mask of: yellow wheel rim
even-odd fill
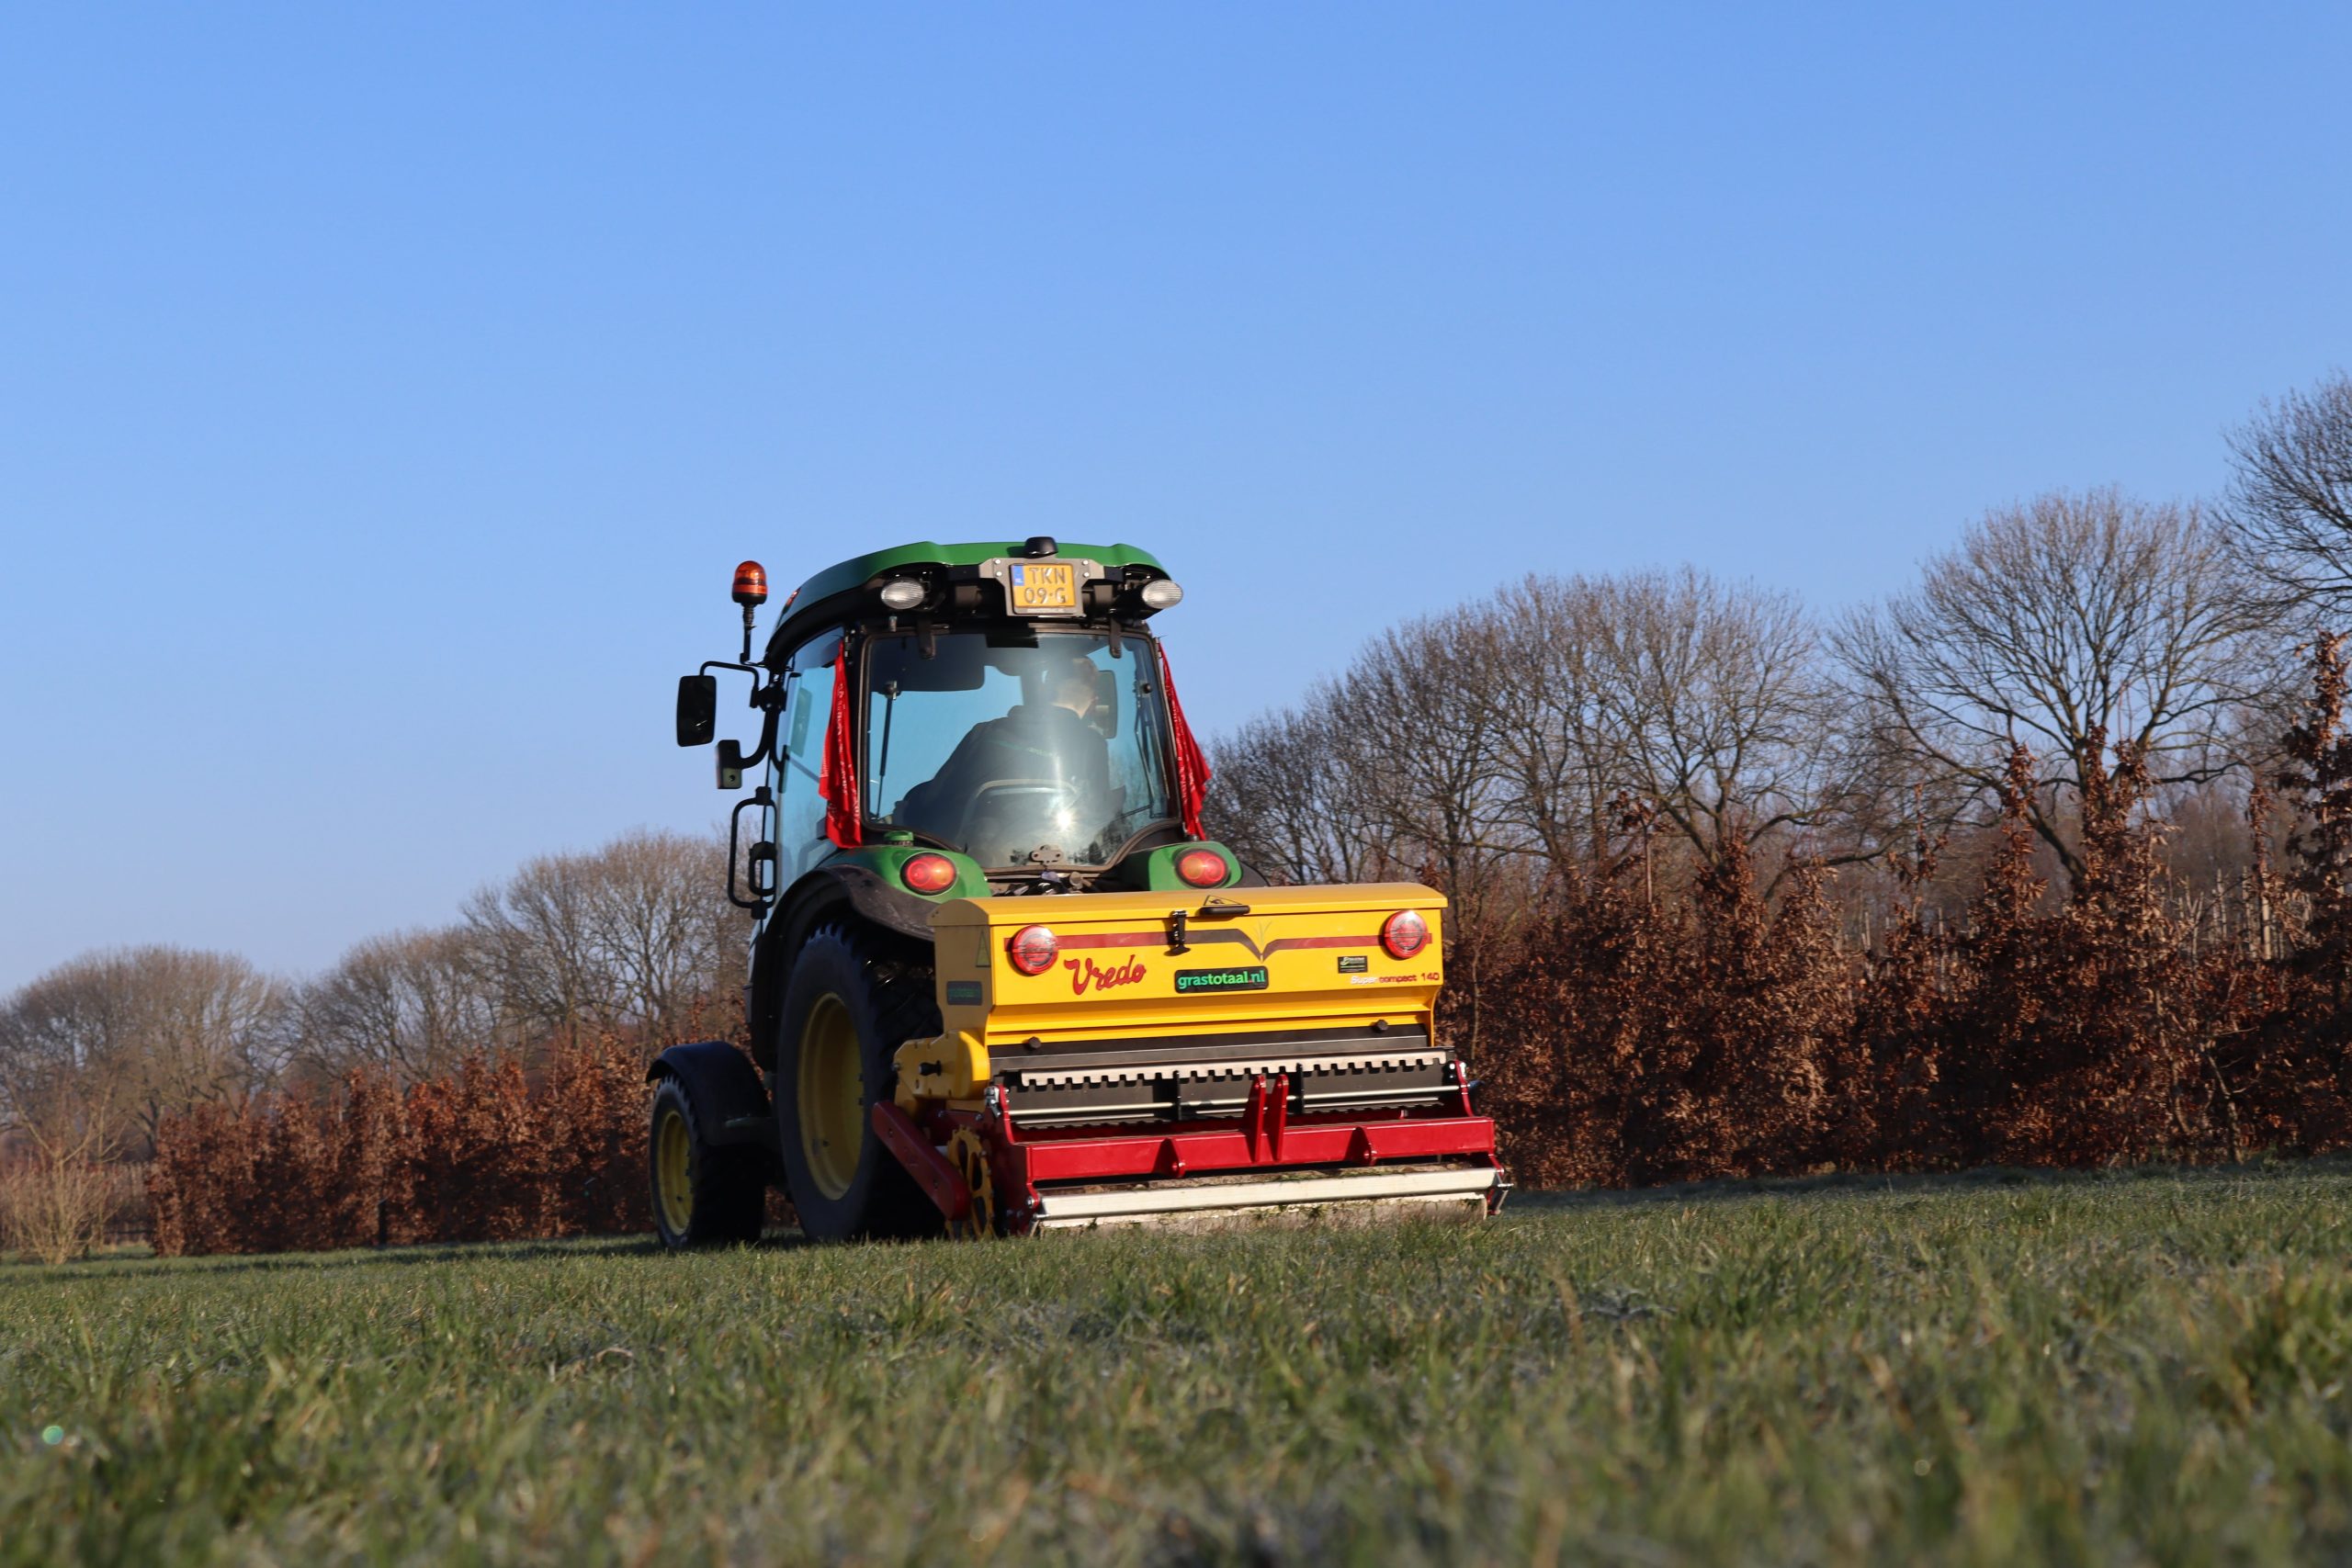
[[[968,1237],[986,1237],[994,1231],[995,1205],[991,1170],[986,1147],[977,1134],[968,1128],[958,1128],[952,1135],[946,1153],[970,1191],[970,1207],[965,1221],[949,1224],[950,1234]]]
[[[810,1013],[800,1042],[797,1065],[799,1120],[804,1157],[813,1180],[826,1198],[842,1198],[854,1177],[862,1147],[865,1118],[860,1046],[854,1023],[845,1004],[830,992],[819,998]]]
[[[674,1109],[666,1110],[656,1132],[655,1165],[657,1195],[665,1226],[673,1235],[685,1235],[692,1223],[693,1210],[691,1134],[684,1116]]]

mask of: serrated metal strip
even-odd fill
[[[1170,1079],[1191,1080],[1304,1072],[1315,1077],[1368,1072],[1384,1072],[1444,1064],[1448,1054],[1441,1050],[1342,1056],[1296,1057],[1201,1063],[1162,1062],[1128,1066],[1075,1069],[1015,1069],[1015,1088],[1099,1086]]]

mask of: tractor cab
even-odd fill
[[[888,892],[932,902],[982,894],[1225,886],[1243,879],[1237,858],[1201,839],[1198,813],[1206,771],[1171,691],[1167,660],[1144,623],[1182,596],[1155,559],[1130,547],[1077,547],[1036,537],[1017,545],[912,546],[856,558],[815,575],[790,596],[760,659],[744,660],[709,664],[680,683],[679,741],[692,745],[711,738],[718,669],[751,674],[750,705],[763,716],[756,745],[720,744],[719,786],[738,790],[755,769],[763,780],[735,817],[758,810],[758,831],[735,835],[735,902],[767,918],[793,902],[805,878],[853,869],[868,873]],[[929,915],[900,905],[895,925],[927,933]]]

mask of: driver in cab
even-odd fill
[[[1034,827],[1068,853],[1081,851],[1113,812],[1108,741],[1091,718],[1098,699],[1098,670],[1084,653],[1042,650],[1035,671],[1023,682],[1024,699],[1003,717],[979,722],[965,736],[934,777],[910,793],[901,809],[922,815],[963,816],[969,825],[964,837],[969,841],[978,817],[1006,810],[1056,818],[1074,806],[1074,820],[1037,820]]]

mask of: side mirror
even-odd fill
[[[1099,671],[1097,674],[1093,705],[1088,718],[1106,739],[1115,739],[1118,734],[1118,673],[1114,671]]]
[[[719,741],[716,759],[717,788],[729,791],[741,789],[745,760],[739,742],[730,739]]]
[[[717,705],[717,681],[714,675],[703,673],[681,677],[678,685],[675,721],[677,744],[681,747],[699,746],[710,742],[714,734]]]

